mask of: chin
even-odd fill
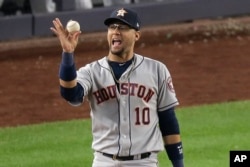
[[[116,50],[118,51],[111,50],[111,53],[114,55],[121,57],[123,53],[123,50]]]

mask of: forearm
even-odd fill
[[[164,144],[167,145],[173,144],[181,142],[181,139],[180,134],[175,134],[171,135],[163,136]]]
[[[61,79],[59,79],[59,82],[62,87],[67,88],[72,88],[76,86],[77,84],[77,80],[75,79],[71,81],[65,81]]]
[[[159,123],[161,131],[163,136],[163,140],[165,145],[165,147],[167,154],[173,165],[173,167],[184,167],[183,158],[182,141],[181,141],[179,125],[177,118],[176,119],[174,108],[170,108],[170,109],[158,113],[159,115]]]
[[[62,59],[59,71],[59,75],[60,91],[63,98],[70,102],[82,102],[84,93],[82,86],[79,84],[77,84],[76,75],[77,77],[76,70],[74,60],[73,53],[69,53],[63,52],[62,55]]]
[[[179,134],[173,134],[175,135],[171,135],[165,136],[163,138],[164,142],[166,151],[168,156],[172,163],[174,167],[182,167],[184,166],[183,159],[183,154],[181,138]]]

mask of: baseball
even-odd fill
[[[80,31],[80,25],[77,21],[71,20],[70,19],[67,23],[66,28],[69,33],[75,32],[76,31]]]

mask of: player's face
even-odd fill
[[[119,23],[113,23],[108,26],[108,30],[107,37],[110,51],[113,55],[122,56],[125,54],[129,54],[133,52],[134,45],[135,41],[139,39],[139,33],[132,28],[125,24]]]

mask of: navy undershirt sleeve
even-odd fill
[[[83,101],[84,91],[83,87],[78,83],[77,84],[75,87],[71,88],[67,88],[60,86],[60,92],[62,97],[66,100],[70,102],[75,102],[73,103],[81,102]]]
[[[162,133],[162,136],[165,136],[175,134],[180,134],[180,131],[178,121],[176,117],[174,107],[171,108],[164,111],[158,112],[159,122],[159,126]]]

